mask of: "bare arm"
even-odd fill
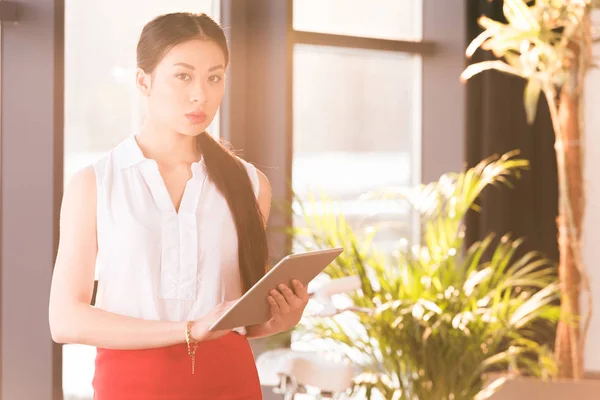
[[[264,226],[266,227],[267,225],[270,213],[272,192],[270,183],[267,177],[261,171],[257,170],[258,175],[259,187],[259,191],[257,200],[263,217]]]
[[[61,212],[59,247],[52,281],[49,306],[49,322],[53,340],[59,343],[76,343],[114,349],[136,349],[162,347],[185,342],[185,322],[150,321],[118,315],[90,306],[93,290],[95,261],[97,253],[96,218],[96,193],[95,172],[91,166],[77,174],[69,185],[64,195]]]

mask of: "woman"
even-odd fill
[[[298,323],[308,299],[306,288],[295,280],[292,287],[283,286],[273,291],[267,300],[271,306],[272,319],[266,323],[232,331],[209,332],[208,328],[231,304],[264,275],[267,263],[266,223],[270,209],[270,185],[266,177],[250,164],[233,155],[208,135],[205,130],[214,118],[223,96],[225,70],[229,61],[227,43],[222,29],[206,14],[175,13],[157,17],[144,27],[137,48],[137,86],[147,102],[147,116],[140,132],[123,141],[105,157],[76,175],[65,192],[61,211],[60,238],[50,297],[50,325],[53,338],[58,343],[80,343],[97,347],[96,368],[93,382],[96,400],[145,399],[261,399],[261,391],[253,355],[246,337],[265,337],[291,328]],[[90,306],[95,272],[99,283],[95,307]]]

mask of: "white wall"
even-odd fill
[[[600,237],[600,69],[594,69],[589,72],[586,83],[584,119],[585,123],[585,158],[584,163],[585,169],[584,178],[586,182],[586,213],[584,223],[583,251],[584,263],[590,277],[593,300],[593,315],[589,332],[587,338],[585,350],[585,371],[600,371],[600,247],[599,243]],[[595,26],[600,26],[600,12],[594,16]],[[594,53],[596,56],[600,55],[600,46],[596,46]],[[582,308],[586,309],[586,299],[582,298]]]

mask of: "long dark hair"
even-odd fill
[[[206,131],[197,136],[197,144],[203,157],[209,178],[216,186],[226,200],[233,217],[237,231],[240,274],[244,293],[265,274],[268,261],[268,254],[266,233],[261,212],[245,167],[229,148],[212,138]],[[152,73],[160,61],[172,47],[189,40],[200,39],[214,42],[222,49],[225,59],[226,67],[229,61],[229,52],[226,38],[222,29],[214,20],[205,14],[181,13],[172,13],[159,16],[146,24],[142,31],[137,48],[137,66],[147,73]]]

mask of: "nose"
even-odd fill
[[[190,102],[196,104],[204,104],[208,101],[208,96],[206,88],[204,84],[200,84],[195,86],[190,95]]]

